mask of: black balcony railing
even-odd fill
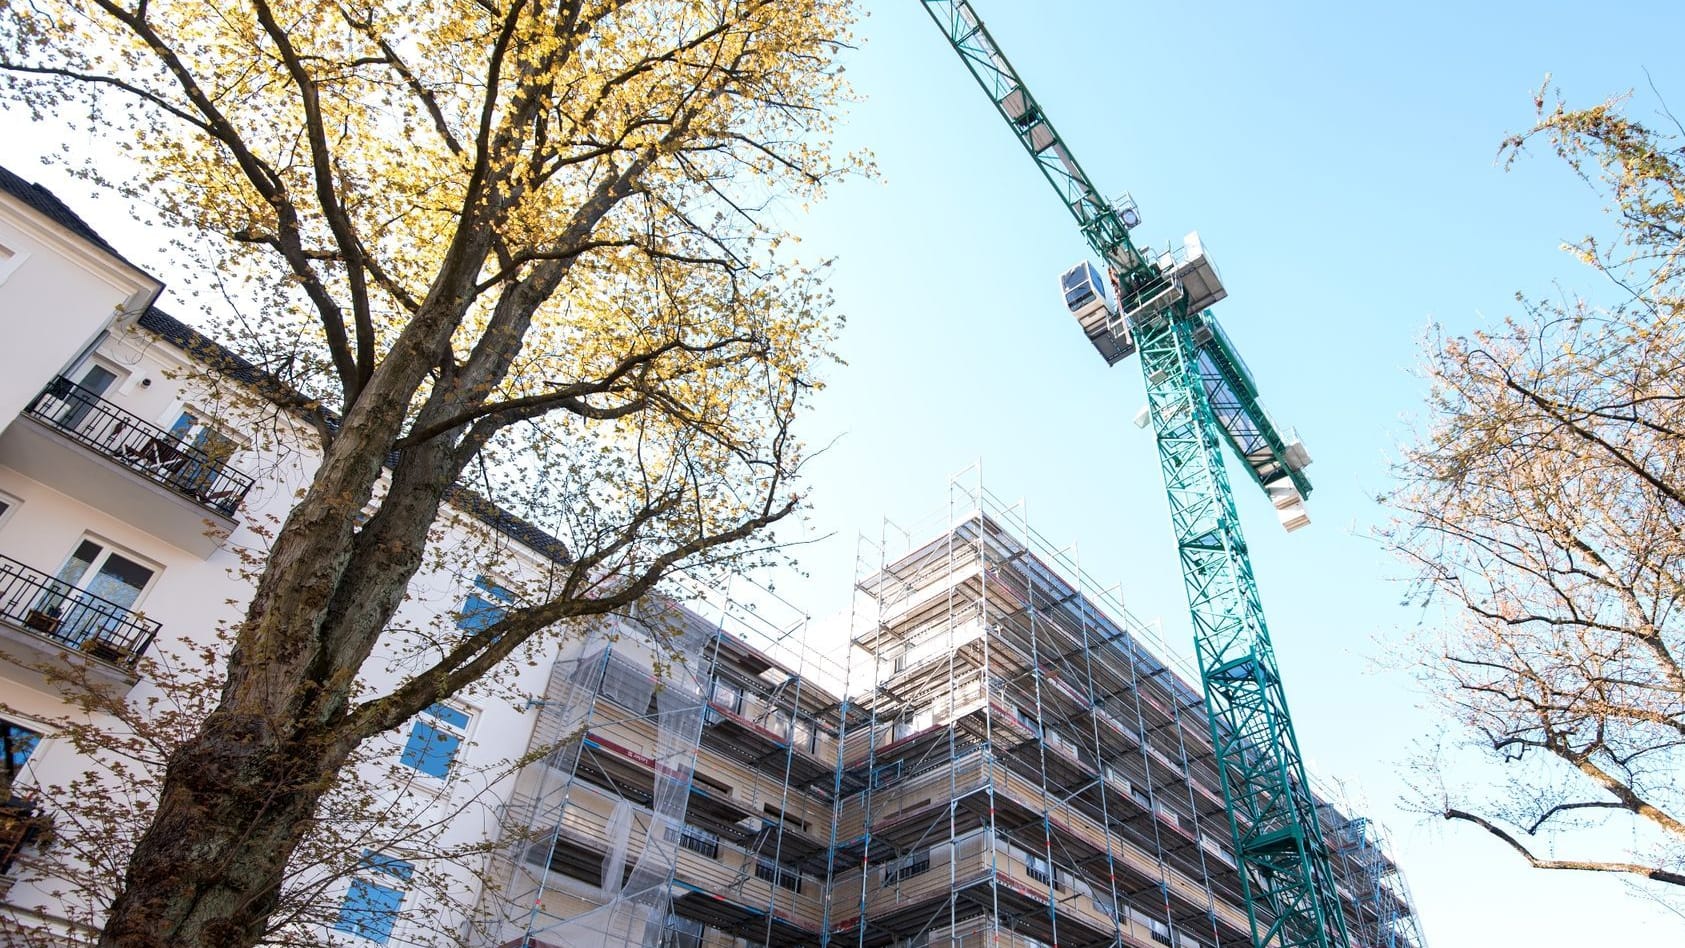
[[[138,614],[128,608],[82,590],[0,554],[0,617],[34,634],[101,659],[126,666],[133,666],[151,643],[159,630],[159,623]]]
[[[226,458],[216,458],[200,447],[113,405],[96,394],[62,377],[57,377],[26,409],[26,413],[148,478],[221,513],[232,516],[253,485],[252,479],[227,467]]]

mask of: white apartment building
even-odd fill
[[[15,925],[69,936],[88,935],[101,919],[88,896],[30,871],[50,821],[59,840],[76,822],[78,800],[55,798],[49,788],[68,788],[91,765],[55,727],[55,721],[79,713],[67,675],[140,708],[160,691],[144,673],[149,658],[179,670],[240,615],[251,586],[240,574],[287,512],[318,461],[309,428],[281,412],[256,412],[229,391],[249,396],[273,380],[154,306],[164,283],[125,259],[52,194],[0,168],[0,315],[10,344],[0,351],[0,722],[4,738],[4,782],[0,787],[0,913]],[[517,695],[543,693],[547,667],[512,662],[511,682],[440,705],[369,751],[369,776],[415,825],[434,825],[428,845],[436,849],[482,841],[500,800],[501,763],[526,751],[535,714]],[[427,944],[459,936],[462,909],[479,897],[474,865],[443,868],[454,901],[409,892],[414,868],[399,852],[364,851],[354,872],[320,879],[321,942]],[[459,575],[435,569],[419,576],[395,625],[423,629],[436,622],[481,622],[523,577],[541,575],[562,544],[517,518],[465,497],[446,541],[484,551],[496,574]],[[402,674],[401,641],[370,661],[365,677],[372,691]],[[215,359],[223,386],[207,385],[202,362]]]

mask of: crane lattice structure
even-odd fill
[[[1141,218],[1132,199],[1108,200],[1097,190],[967,1],[920,0],[1074,217],[1087,242],[1108,267],[1115,306],[1091,263],[1079,264],[1062,279],[1067,304],[1107,364],[1115,364],[1138,350],[1195,633],[1197,655],[1215,752],[1255,945],[1259,948],[1347,948],[1348,938],[1330,861],[1299,750],[1219,444],[1226,440],[1269,498],[1289,531],[1309,522],[1303,503],[1311,488],[1301,469],[1310,462],[1302,445],[1276,426],[1261,405],[1250,373],[1208,308],[1227,294],[1195,233],[1172,252],[1148,255],[1129,235]]]

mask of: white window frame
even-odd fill
[[[10,256],[0,261],[0,285],[4,284],[32,255],[29,251],[14,248],[10,243],[0,241],[0,249],[8,252]]]
[[[224,415],[201,408],[198,404],[191,401],[182,400],[175,403],[157,425],[167,432],[173,432],[175,426],[183,414],[189,414],[195,417],[201,426],[209,427],[220,436],[227,439],[236,446],[223,465],[237,470],[234,460],[236,453],[250,449],[251,441],[240,431],[230,426]]]
[[[468,718],[466,726],[458,726],[431,713],[431,707],[425,708],[408,720],[409,727],[403,731],[399,740],[397,765],[412,778],[412,785],[437,789],[442,788],[454,778],[464,761],[481,717],[481,708],[456,700],[440,700],[437,704],[464,715]],[[413,738],[415,727],[425,723],[458,739],[455,752],[441,777],[402,760]]]
[[[0,502],[6,503],[6,509],[0,512],[0,529],[4,528],[6,524],[12,517],[23,501],[14,495],[6,491],[0,491]]]
[[[6,710],[0,717],[14,725],[34,731],[38,735],[37,742],[14,781],[13,788],[35,789],[37,785],[34,770],[34,766],[49,749],[49,744],[56,736],[55,730],[46,722],[31,715],[21,714],[13,710]]]
[[[71,587],[79,591],[86,592],[86,583],[98,575],[99,569],[108,561],[111,554],[115,552],[151,570],[151,576],[137,595],[134,603],[126,607],[131,612],[140,613],[144,602],[155,587],[165,567],[160,563],[121,544],[111,541],[99,534],[85,530],[71,545],[68,551],[60,558],[58,567],[51,575],[56,579],[83,543],[89,541],[102,547],[101,553],[90,564],[82,579]]]

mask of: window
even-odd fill
[[[42,734],[19,724],[0,718],[0,770],[4,776],[4,788],[11,789],[21,775],[25,764],[39,743]],[[0,798],[0,803],[6,802]]]
[[[507,605],[515,600],[514,594],[506,588],[481,574],[475,578],[472,588],[462,604],[457,622],[458,627],[471,633],[477,633],[502,620],[507,611]]]
[[[707,794],[723,797],[730,797],[733,793],[733,788],[698,772],[693,772],[692,777],[693,787],[702,787]]]
[[[1062,889],[1063,887],[1060,880],[1048,860],[1026,853],[1025,858],[1025,866],[1027,875],[1034,880],[1046,884],[1050,884],[1056,889]]]
[[[718,835],[687,825],[675,828],[670,826],[667,830],[667,839],[676,839],[681,847],[711,858],[718,858],[719,852]]]
[[[436,703],[417,716],[400,759],[401,763],[430,776],[442,779],[447,776],[466,737],[471,717],[469,713],[452,706]]]
[[[80,646],[89,641],[115,640],[127,648],[137,643],[127,641],[133,628],[127,625],[133,608],[156,574],[156,568],[127,553],[115,550],[101,540],[83,538],[55,575],[54,582],[33,601],[24,621],[26,625],[67,643]]]
[[[1126,776],[1109,764],[1103,765],[1103,774],[1106,780],[1112,783],[1127,793],[1132,791],[1132,785]]]
[[[733,712],[739,712],[741,707],[742,692],[730,683],[716,677],[713,683],[711,700],[713,704]]]
[[[1126,915],[1135,923],[1148,928],[1153,941],[1168,945],[1172,945],[1171,930],[1167,925],[1140,911],[1131,906],[1126,906],[1125,911]]]
[[[602,666],[602,676],[598,691],[603,698],[637,713],[646,713],[653,710],[656,684],[649,667],[612,649],[607,650]]]
[[[119,377],[117,370],[93,361],[87,365],[75,381],[75,388],[65,392],[62,405],[53,419],[56,424],[67,430],[79,430],[104,394]],[[103,416],[96,424],[104,421]]]
[[[342,903],[334,928],[382,944],[390,939],[404,896],[403,883],[407,883],[413,875],[413,867],[409,862],[365,849],[359,861],[358,870]]]
[[[14,510],[19,506],[19,502],[14,497],[0,492],[0,526],[4,524]]]
[[[1015,709],[1017,718],[1019,722],[1033,733],[1039,736],[1041,732],[1040,722],[1038,718],[1029,711],[1021,707]]]
[[[195,451],[195,455],[185,457],[175,462],[169,479],[172,485],[191,492],[205,492],[213,486],[239,446],[237,441],[218,429],[204,416],[193,410],[184,410],[170,427],[170,433]]]
[[[906,709],[900,717],[893,723],[892,740],[898,740],[931,728],[935,725],[935,712],[933,707],[928,706]]]
[[[1033,855],[1025,854],[1025,865],[1027,873],[1031,878],[1044,884],[1049,881],[1047,861]]]
[[[757,861],[755,873],[758,878],[797,893],[801,892],[801,875],[797,870],[787,867],[768,859],[762,858]]]
[[[1235,864],[1233,857],[1223,845],[1216,839],[1201,831],[1199,835],[1200,845],[1209,853],[1219,860],[1233,868]]]
[[[1048,728],[1041,733],[1048,746],[1055,748],[1071,756],[1076,756],[1078,752],[1074,743],[1054,729]]]
[[[681,917],[674,914],[668,914],[659,943],[659,948],[702,948],[704,931],[702,923]]]
[[[905,879],[919,875],[929,870],[931,865],[930,851],[925,851],[907,855],[885,864],[882,885],[888,886]]]
[[[811,830],[811,823],[790,814],[769,803],[763,805],[763,813],[772,818],[793,829],[805,832]]]

